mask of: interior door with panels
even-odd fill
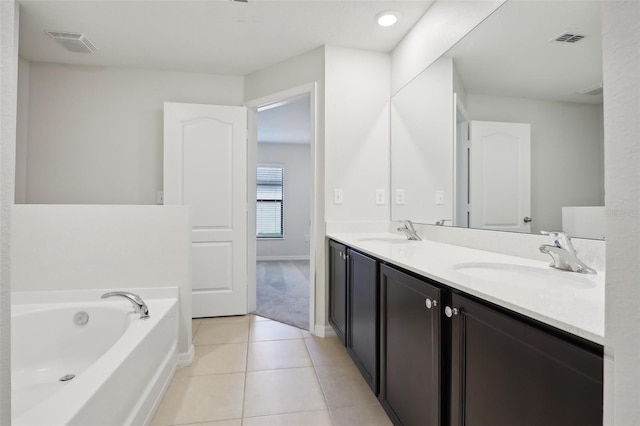
[[[246,221],[247,201],[246,175],[247,151],[246,108],[241,107],[173,103],[164,103],[164,203],[190,206],[192,248],[191,253],[191,275],[193,298],[193,317],[204,317],[247,314],[247,225]]]

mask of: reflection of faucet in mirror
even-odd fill
[[[443,226],[448,219],[440,219],[442,220],[437,220],[435,223],[436,226]]]
[[[398,231],[402,232],[406,235],[408,240],[414,240],[418,241],[421,240],[416,231],[413,224],[410,220],[401,220],[400,222],[405,226],[397,228]]]
[[[543,253],[549,254],[552,257],[553,261],[549,266],[559,269],[582,273],[593,274],[597,273],[594,269],[590,268],[577,258],[577,255],[570,238],[566,233],[557,231],[549,232],[545,231],[541,231],[542,234],[551,236],[553,240],[553,245],[540,245],[539,250]]]

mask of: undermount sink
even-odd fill
[[[399,237],[388,236],[390,237],[379,236],[381,237],[372,237],[360,238],[359,241],[364,242],[378,242],[382,243],[401,244],[408,243],[412,241],[403,237],[397,236]]]
[[[563,271],[559,271],[554,269],[514,264],[502,263],[468,262],[470,263],[460,263],[453,266],[453,269],[462,274],[470,277],[493,282],[541,288],[544,287],[567,287],[577,289],[586,289],[595,287],[595,283],[588,279],[573,272]]]

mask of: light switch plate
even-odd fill
[[[395,204],[398,205],[404,205],[405,203],[405,190],[403,189],[396,189],[395,192]]]
[[[438,205],[444,205],[444,191],[442,190],[437,190],[435,193],[435,204]]]
[[[334,190],[334,203],[335,205],[339,205],[343,204],[343,189],[337,188],[335,189]]]
[[[384,205],[385,203],[385,197],[384,193],[385,193],[384,189],[376,189],[375,203],[377,205]]]

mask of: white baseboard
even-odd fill
[[[179,353],[178,356],[177,363],[177,367],[179,368],[189,366],[193,363],[194,355],[195,357],[195,351],[193,343],[190,347],[188,352]]]
[[[290,255],[288,256],[257,256],[256,259],[258,261],[277,261],[298,260],[310,260],[310,256],[308,255]]]
[[[315,325],[314,328],[314,335],[318,336],[319,337],[333,337],[337,336],[337,335],[334,330],[330,325],[326,326],[319,325]]]

